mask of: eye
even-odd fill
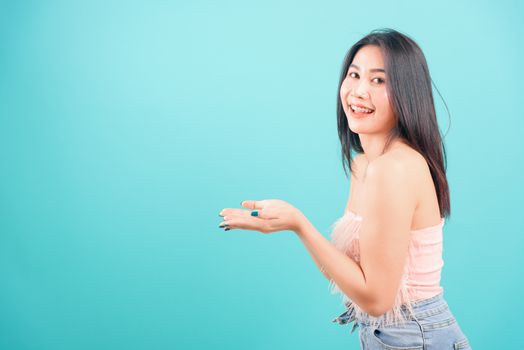
[[[355,72],[351,72],[347,74],[349,75],[348,76],[353,78],[355,74],[357,76],[359,75]]]
[[[377,83],[380,84],[384,83],[384,79],[380,78],[375,78],[371,81],[373,81],[377,80]]]

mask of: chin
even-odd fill
[[[367,125],[363,125],[359,120],[355,121],[351,120],[348,120],[348,125],[350,130],[355,133],[369,133],[370,131],[368,126]]]
[[[357,128],[351,127],[349,128],[353,133],[360,134],[364,134],[369,133],[363,128]]]

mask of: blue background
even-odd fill
[[[445,225],[443,284],[447,301],[474,349],[517,348],[521,328],[524,215],[523,206],[524,114],[522,110],[524,5],[517,1],[446,1],[427,3],[416,1],[247,2],[91,1],[1,1],[0,10],[0,349],[308,349],[359,348],[358,335],[330,321],[344,310],[339,295],[330,295],[326,281],[297,237],[290,230],[267,235],[252,231],[218,229],[220,210],[250,199],[282,198],[299,208],[327,238],[331,224],[344,212],[349,184],[341,166],[335,112],[339,74],[344,54],[351,45],[374,28],[391,27],[412,36],[424,50],[433,80],[451,111],[451,120],[436,92],[437,113],[448,154],[448,177],[451,191],[452,215]]]

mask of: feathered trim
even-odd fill
[[[409,263],[406,261],[404,272],[395,300],[393,308],[382,315],[378,317],[371,316],[345,295],[332,279],[330,282],[329,287],[331,294],[342,293],[342,302],[350,312],[354,314],[357,320],[365,319],[371,326],[379,327],[385,325],[399,325],[406,322],[413,315],[412,300],[414,300],[407,286],[407,278],[409,275]],[[331,226],[331,241],[334,246],[358,263],[360,263],[359,234],[362,218],[349,211],[337,220]]]

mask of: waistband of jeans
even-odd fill
[[[423,308],[425,309],[434,305],[439,305],[437,304],[445,303],[444,297],[444,293],[442,290],[440,293],[432,297],[412,302],[411,304],[414,310]]]
[[[416,319],[443,312],[448,309],[448,305],[444,298],[443,291],[440,292],[440,293],[432,297],[425,299],[415,301],[411,303],[413,314],[410,314],[408,309],[406,305],[401,305],[400,311],[406,320],[412,320],[414,315]],[[373,317],[364,312],[360,317],[359,321],[365,324],[369,324],[380,319],[380,323],[385,322],[385,316]]]

